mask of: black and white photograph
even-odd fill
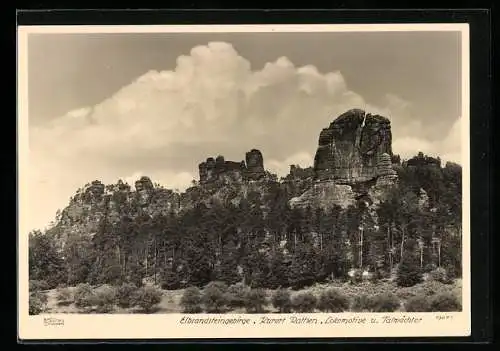
[[[363,316],[379,316],[378,328],[391,323],[417,332],[419,319],[437,313],[457,313],[456,322],[469,318],[469,231],[464,208],[468,189],[468,130],[466,50],[468,32],[461,25],[425,28],[358,30],[354,28],[315,30],[259,26],[260,30],[187,26],[162,26],[163,30],[104,29],[27,29],[23,35],[24,88],[22,104],[25,159],[22,169],[20,260],[27,261],[20,277],[25,287],[25,318],[40,318],[40,332],[57,333],[57,326],[70,328],[69,318],[111,316],[112,320],[175,318],[171,325],[191,329],[217,325],[219,335],[235,333],[247,323],[283,335],[285,329],[314,324],[322,331],[362,322]]]

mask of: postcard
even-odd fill
[[[18,127],[19,207],[18,248],[18,336],[22,340],[259,338],[469,336],[471,327],[469,181],[469,33],[468,24],[315,25],[22,26],[18,27]]]

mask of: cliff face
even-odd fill
[[[344,208],[354,204],[357,199],[365,198],[371,205],[376,205],[383,200],[388,191],[397,181],[397,176],[392,166],[392,136],[390,122],[387,118],[376,115],[372,115],[361,110],[355,109],[346,112],[338,117],[327,127],[320,132],[317,151],[314,159],[313,176],[315,183],[302,194],[291,199],[289,204],[293,207],[312,207],[327,208],[334,204],[338,205]]]
[[[381,154],[385,153],[392,157],[392,137],[390,125],[390,121],[384,117],[367,113],[358,109],[348,111],[337,118],[326,128],[321,131],[318,143],[318,148],[315,155],[314,164],[315,177],[320,180],[331,179],[348,184],[366,181],[377,178],[377,164]]]
[[[307,208],[305,207],[320,208],[328,211],[333,205],[337,205],[343,208],[346,208],[351,205],[355,205],[356,201],[356,195],[352,190],[351,186],[343,184],[337,184],[331,180],[328,180],[314,183],[311,187],[299,196],[292,198],[289,203],[292,208]]]
[[[62,210],[55,226],[49,231],[58,238],[61,247],[70,236],[86,237],[91,238],[97,231],[100,222],[105,219],[110,223],[117,223],[124,214],[133,218],[141,215],[152,216],[156,214],[166,214],[179,211],[181,204],[181,195],[168,189],[154,187],[152,181],[147,177],[143,177],[135,182],[135,191],[127,184],[121,181],[116,184],[106,185],[97,180],[90,183],[79,189],[71,199],[67,207]]]

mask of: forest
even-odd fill
[[[211,282],[218,281],[231,285],[237,283],[253,288],[277,289],[282,288],[301,289],[319,282],[350,279],[367,271],[373,282],[395,276],[400,287],[411,286],[421,281],[423,273],[443,268],[451,278],[460,277],[462,270],[461,224],[462,220],[462,170],[460,165],[452,163],[441,164],[441,159],[419,154],[394,166],[400,180],[384,201],[374,210],[361,199],[356,204],[345,209],[335,206],[330,210],[289,208],[290,193],[278,181],[272,181],[272,191],[262,197],[257,193],[250,193],[237,205],[213,203],[209,206],[201,202],[186,210],[149,216],[126,201],[126,196],[116,200],[119,206],[119,220],[110,222],[108,215],[101,219],[93,236],[70,234],[62,246],[56,240],[57,225],[46,232],[34,231],[29,234],[29,269],[30,281],[43,281],[49,289],[61,286],[73,286],[83,283],[93,285],[108,284],[114,286],[126,283],[142,286],[146,279],[166,290],[202,287]],[[427,195],[423,200],[422,188]]]

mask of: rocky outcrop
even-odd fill
[[[397,172],[393,169],[391,157],[388,153],[384,153],[379,156],[379,159],[377,165],[377,177],[375,187],[379,189],[386,190],[386,188],[394,186],[397,182]]]
[[[135,191],[126,183],[120,180],[115,184],[106,185],[96,180],[79,189],[62,211],[54,227],[49,230],[58,238],[59,246],[63,247],[68,237],[72,235],[91,238],[97,232],[100,221],[105,219],[111,224],[118,223],[126,210],[127,216],[141,214],[152,216],[159,214],[177,213],[181,208],[180,195],[174,191],[160,187],[155,188],[150,178],[144,176],[135,182]]]
[[[265,172],[262,153],[258,149],[253,149],[246,153],[245,161],[236,162],[232,161],[226,161],[223,156],[220,155],[215,158],[211,157],[207,158],[206,161],[199,164],[199,175],[200,183],[203,184],[219,181],[226,183],[238,182],[245,180],[257,180],[261,179],[265,176]]]
[[[348,111],[337,118],[326,128],[321,131],[314,161],[314,169],[316,178],[321,180],[330,179],[349,184],[371,180],[377,177],[377,166],[380,155],[385,153],[392,157],[392,138],[390,122],[387,118],[377,115],[372,115],[362,110],[354,109]]]
[[[250,180],[258,180],[264,177],[265,173],[263,162],[263,157],[260,151],[256,149],[252,149],[251,151],[247,152],[245,157],[246,163],[246,178]]]
[[[102,197],[103,194],[104,196],[105,189],[105,185],[101,182],[97,180],[96,180],[92,182],[91,183],[87,190],[95,199]]]
[[[392,154],[390,121],[386,118],[376,115],[372,115],[361,110],[355,109],[346,112],[333,121],[328,128],[322,130],[319,137],[319,145],[315,156],[313,174],[314,181],[313,185],[299,196],[290,199],[290,207],[320,207],[325,209],[335,204],[345,208],[357,201],[364,201],[367,205],[372,207],[384,200],[389,191],[397,182],[397,173],[393,168],[393,161],[400,161]],[[296,173],[297,169],[294,166],[290,173]]]
[[[288,202],[292,208],[304,208],[309,207],[316,208],[320,208],[327,210],[336,205],[346,208],[350,205],[354,205],[356,202],[356,195],[353,191],[351,185],[339,184],[332,180],[317,182],[313,184],[313,186],[301,195],[293,198]]]
[[[241,180],[246,170],[246,167],[244,161],[238,162],[226,161],[223,156],[219,156],[215,159],[212,157],[207,158],[206,162],[199,163],[199,171],[200,183],[206,183],[216,181],[216,180],[235,181]]]
[[[422,188],[419,189],[418,200],[418,206],[420,210],[423,210],[428,208],[429,206],[429,198],[426,191]]]
[[[312,179],[314,176],[314,169],[311,167],[303,168],[298,165],[290,165],[289,177],[287,175],[286,179],[296,180],[301,179]]]
[[[154,186],[150,178],[145,176],[144,176],[135,182],[135,187],[137,195],[139,200],[139,204],[142,206],[146,206],[149,202],[152,194],[154,190]]]
[[[245,154],[245,159],[239,162],[227,161],[223,156],[209,157],[199,165],[200,186],[193,186],[181,194],[155,185],[149,177],[142,177],[135,182],[135,191],[127,184],[120,181],[116,184],[106,185],[96,180],[79,190],[70,202],[69,206],[62,212],[58,227],[63,233],[78,232],[95,233],[101,219],[106,218],[112,223],[119,221],[125,210],[128,216],[164,214],[186,210],[198,204],[204,204],[209,207],[215,204],[237,206],[245,199],[251,199],[257,196],[261,199],[264,216],[269,210],[266,204],[267,199],[278,196],[286,198],[292,208],[321,208],[327,210],[336,205],[346,208],[361,201],[368,205],[371,218],[376,223],[376,205],[382,201],[397,181],[397,173],[393,167],[393,163],[399,164],[399,160],[391,153],[391,133],[389,120],[380,116],[368,114],[361,110],[350,110],[340,116],[320,133],[318,146],[313,167],[305,168],[295,165],[290,166],[290,174],[279,182],[265,171],[262,152],[254,148]],[[427,201],[422,194],[422,205]]]

